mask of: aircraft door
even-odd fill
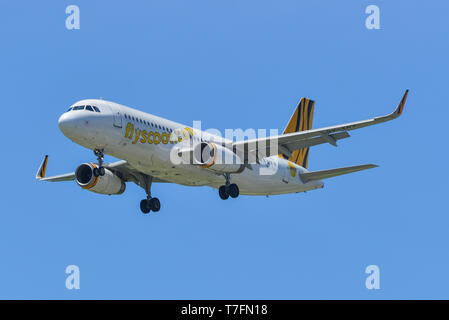
[[[120,111],[114,111],[113,118],[113,125],[118,128],[122,128],[122,119]]]

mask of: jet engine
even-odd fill
[[[116,194],[116,195],[121,194],[125,191],[126,185],[120,178],[108,169],[104,168],[105,174],[102,176],[95,177],[94,172],[95,165],[91,163],[83,163],[76,168],[75,175],[75,179],[78,185],[84,189],[101,194],[105,194],[109,195]]]
[[[208,142],[209,143],[203,142],[194,146],[193,151],[193,163],[201,166],[210,170],[221,173],[239,173],[243,171],[245,167],[243,163],[238,156],[231,150],[220,145],[214,143]]]

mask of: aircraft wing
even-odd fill
[[[105,163],[104,167],[108,169],[114,173],[118,176],[125,182],[133,182],[140,186],[142,182],[143,178],[146,174],[143,173],[131,166],[128,162],[124,160],[120,160],[112,163]],[[36,175],[36,179],[40,181],[48,181],[52,182],[69,181],[75,180],[75,172],[68,173],[49,177],[45,177],[48,160],[48,155],[46,155]],[[152,177],[152,182],[167,182],[167,181]]]
[[[406,90],[397,108],[390,114],[366,120],[354,122],[333,126],[309,130],[262,138],[239,141],[232,144],[233,151],[240,155],[243,153],[244,159],[256,159],[255,155],[261,154],[265,156],[270,156],[278,154],[284,154],[289,158],[293,151],[299,149],[325,143],[329,143],[337,147],[336,141],[342,139],[349,137],[348,131],[357,129],[389,121],[398,118],[402,113],[409,90]]]

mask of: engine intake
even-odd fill
[[[75,179],[78,185],[84,189],[97,193],[110,195],[115,194],[121,194],[125,191],[126,185],[119,177],[109,170],[105,168],[105,175],[96,177],[93,172],[94,168],[96,168],[96,165],[89,163],[85,163],[78,166],[75,172]]]
[[[193,150],[193,163],[214,171],[222,173],[239,173],[243,171],[245,166],[238,156],[231,150],[220,145],[217,145],[213,143],[208,143],[204,142],[196,145]]]

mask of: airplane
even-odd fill
[[[108,195],[118,195],[124,193],[127,182],[134,182],[145,190],[147,197],[140,202],[140,208],[143,213],[158,212],[161,207],[159,199],[151,195],[152,183],[174,183],[187,186],[207,186],[217,189],[220,199],[236,198],[240,195],[273,195],[304,192],[324,187],[323,179],[377,167],[374,163],[317,171],[308,171],[309,147],[328,143],[337,147],[337,141],[349,137],[348,131],[381,123],[395,119],[402,114],[408,93],[407,89],[396,109],[390,114],[365,120],[316,129],[311,129],[315,102],[306,98],[302,98],[293,113],[282,134],[237,141],[228,139],[116,103],[100,99],[89,99],[76,102],[59,118],[58,125],[63,134],[75,143],[94,151],[97,161],[80,164],[74,172],[50,177],[46,177],[48,155],[44,157],[36,176],[37,180],[55,182],[75,180],[80,187],[91,192]],[[122,160],[111,163],[104,163],[104,155],[109,155]],[[263,170],[267,170],[270,174],[262,174]],[[233,160],[223,162],[224,158]]]

